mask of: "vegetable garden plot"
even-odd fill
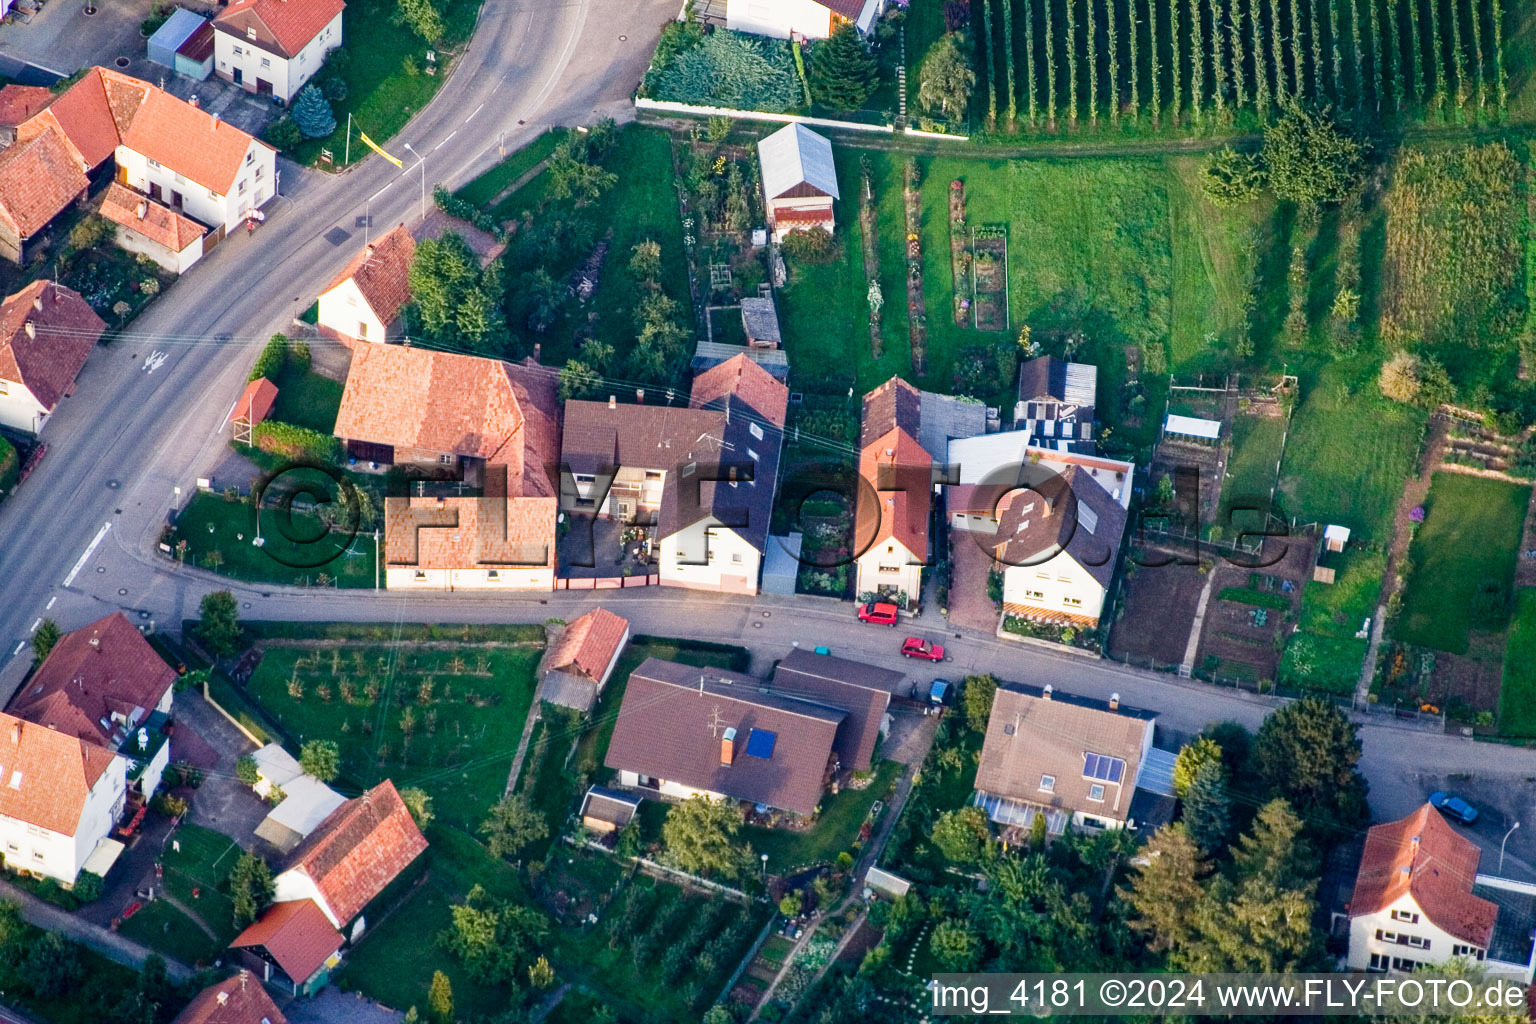
[[[972,299],[973,326],[982,330],[1008,331],[1010,325],[1009,310],[1007,234],[1007,225],[989,224],[972,229],[973,272],[972,277],[973,294]]]

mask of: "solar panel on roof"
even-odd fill
[[[768,760],[772,754],[776,740],[776,733],[768,730],[753,729],[750,733],[747,744],[746,751],[748,755]]]
[[[1111,757],[1090,752],[1085,752],[1084,756],[1085,762],[1083,774],[1085,778],[1116,783],[1120,783],[1123,779],[1125,764],[1123,759]]]

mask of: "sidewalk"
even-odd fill
[[[153,951],[117,933],[88,922],[5,881],[0,880],[0,895],[20,904],[23,918],[35,926],[58,933],[95,951],[111,960],[138,970]],[[170,977],[179,983],[188,980],[194,973],[190,967],[176,960],[165,958]]]

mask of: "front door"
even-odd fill
[[[149,194],[152,199],[158,202],[162,200],[162,187],[157,183],[151,182],[149,188]]]
[[[173,190],[170,193],[170,205],[177,208],[181,208],[183,197],[179,191]]]
[[[241,85],[243,84],[243,70],[237,67],[233,71],[233,80],[234,84]]]

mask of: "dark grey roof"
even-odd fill
[[[696,343],[695,354],[689,367],[696,376],[709,369],[725,362],[737,355],[744,355],[781,382],[786,381],[789,373],[789,364],[786,352],[782,349],[754,348],[730,344],[701,340]]]
[[[936,463],[946,463],[948,446],[950,440],[981,435],[986,432],[986,406],[977,400],[960,396],[953,396],[923,391],[921,395],[919,432],[917,436],[920,444]]]
[[[741,312],[744,331],[749,340],[760,342],[771,342],[776,345],[781,342],[780,328],[774,300],[768,297],[750,297],[742,299]]]
[[[1064,550],[1102,586],[1107,588],[1112,578],[1126,526],[1126,512],[1088,472],[1075,464],[1032,485],[1033,489],[1014,493],[1001,514],[995,538],[1002,563],[1009,566],[1032,564],[1056,547]]]
[[[590,817],[622,827],[628,824],[638,812],[640,802],[638,798],[622,792],[598,786],[591,786],[584,797],[580,813],[581,818]]]
[[[540,698],[555,704],[585,712],[590,710],[595,703],[599,687],[593,680],[573,672],[557,669],[546,672],[540,693]]]

